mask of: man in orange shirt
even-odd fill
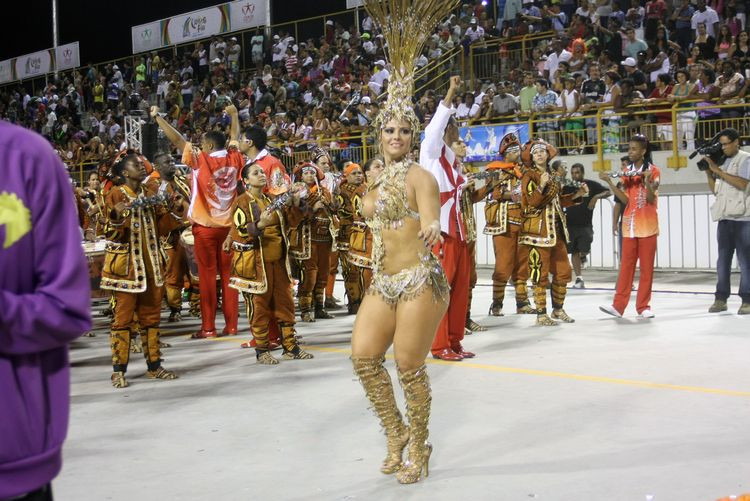
[[[209,131],[203,136],[200,149],[193,147],[183,136],[158,114],[158,107],[151,107],[151,114],[172,144],[182,152],[182,161],[193,169],[190,204],[188,214],[189,220],[193,223],[194,249],[198,267],[201,302],[201,330],[195,334],[195,338],[216,337],[215,319],[217,302],[216,275],[220,274],[222,285],[222,304],[225,321],[224,335],[236,335],[238,319],[238,291],[229,287],[231,267],[231,254],[224,252],[222,246],[232,224],[231,207],[237,195],[237,186],[244,161],[242,153],[238,150],[239,122],[237,109],[231,104],[224,110],[231,116],[231,139],[227,150],[225,134],[217,131]]]
[[[622,317],[630,298],[636,264],[639,263],[640,273],[636,304],[636,310],[642,318],[654,318],[650,304],[658,231],[658,188],[660,180],[660,170],[649,161],[649,143],[645,136],[639,134],[633,136],[630,141],[628,154],[631,164],[621,177],[622,189],[616,185],[613,178],[606,173],[600,173],[600,178],[608,184],[610,189],[625,206],[622,221],[622,257],[613,304],[599,307],[601,311],[617,317]]]

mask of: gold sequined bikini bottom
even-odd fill
[[[402,270],[394,274],[385,274],[381,272],[374,273],[371,284],[367,293],[381,296],[386,303],[395,307],[398,302],[412,300],[419,296],[428,288],[432,289],[433,297],[436,302],[444,301],[448,303],[450,296],[450,287],[442,267],[438,260],[433,254],[429,253],[422,257],[419,263],[411,267]]]

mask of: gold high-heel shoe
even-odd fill
[[[395,401],[391,379],[388,373],[383,366],[384,357],[369,358],[361,357],[352,357],[354,370],[363,386],[374,411],[379,418],[387,439],[387,455],[379,471],[385,474],[391,474],[399,471],[402,466],[402,453],[409,440],[410,434],[404,423]]]
[[[427,441],[428,435],[428,426],[431,402],[430,382],[424,365],[417,369],[403,372],[399,371],[399,380],[404,392],[407,408],[406,413],[409,421],[410,439],[407,453],[408,459],[397,474],[398,483],[407,484],[418,482],[422,477],[423,470],[426,478],[429,474],[429,461],[432,451],[432,445]]]

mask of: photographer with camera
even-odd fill
[[[718,221],[717,239],[719,253],[717,263],[717,284],[714,303],[708,310],[712,313],[727,311],[727,300],[730,294],[730,274],[733,255],[736,249],[741,273],[739,292],[742,302],[738,315],[750,314],[750,153],[740,150],[739,132],[731,127],[720,132],[711,145],[699,150],[707,165],[706,173],[709,186],[716,198],[711,207],[711,214],[714,221]],[[720,146],[723,155],[719,156],[717,151]]]

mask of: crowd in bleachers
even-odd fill
[[[637,114],[637,110],[668,106],[676,100],[695,99],[732,104],[742,102],[747,91],[750,62],[744,3],[731,0],[692,3],[688,0],[634,0],[627,6],[623,0],[572,0],[508,0],[497,23],[479,0],[465,4],[436,29],[417,65],[424,66],[457,48],[490,60],[494,71],[456,98],[457,116],[467,122],[518,120],[532,113],[546,121],[537,124],[536,130],[564,148],[564,154],[591,151],[597,139],[591,116],[600,107],[615,109],[606,111],[602,139],[609,151],[616,151],[624,136],[640,128],[663,147],[673,140],[670,113]],[[25,85],[0,87],[0,117],[35,130],[48,137],[68,164],[93,161],[115,154],[124,142],[124,115],[157,104],[172,123],[193,141],[212,128],[227,129],[230,120],[222,108],[231,101],[238,107],[243,125],[261,124],[268,133],[270,143],[292,150],[304,149],[318,141],[339,148],[358,144],[356,138],[377,113],[389,82],[383,40],[371,18],[363,14],[359,27],[327,21],[323,35],[316,39],[297,40],[283,29],[269,33],[260,29],[243,38],[249,45],[243,48],[235,35],[217,36],[177,50],[171,59],[156,52],[135,57],[134,63],[91,65],[61,74],[33,95]],[[704,109],[679,113],[678,129],[680,144],[690,149],[709,132],[702,124],[716,118],[736,119],[744,115],[742,108]],[[531,43],[515,64],[506,64],[517,46],[492,42],[549,30],[555,34]],[[440,91],[428,90],[415,97],[416,114],[427,124],[441,98]],[[456,65],[456,58],[442,63]]]

